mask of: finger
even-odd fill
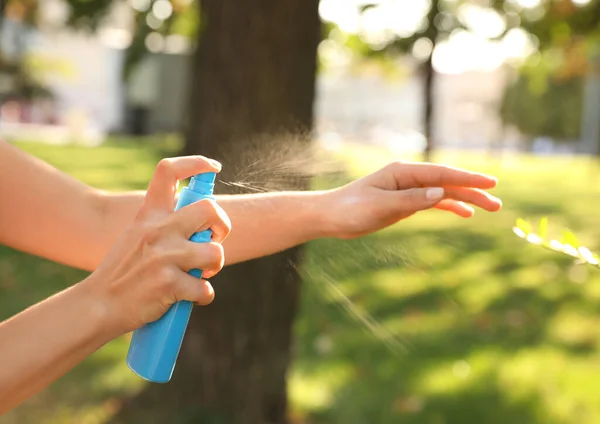
[[[216,161],[200,156],[184,156],[182,157],[170,158],[162,159],[158,164],[149,185],[145,198],[144,207],[158,208],[171,211],[173,210],[173,202],[175,195],[177,182],[197,174],[208,172],[219,172],[222,166]]]
[[[474,208],[462,202],[450,199],[445,199],[440,202],[434,206],[437,209],[451,212],[457,215],[465,218],[469,218],[473,216],[475,212]]]
[[[501,200],[486,192],[478,189],[459,187],[447,187],[445,190],[445,199],[453,199],[459,201],[466,202],[491,212],[495,212],[501,209],[502,205]]]
[[[495,188],[497,182],[497,178],[483,174],[443,165],[427,163],[394,163],[388,166],[396,183],[396,189],[403,189],[419,187],[439,187],[454,186],[471,187],[485,189]]]
[[[210,278],[217,274],[224,266],[224,251],[221,244],[212,242],[202,243],[186,242],[185,249],[179,253],[174,260],[178,267],[184,271],[188,272],[193,269],[198,269],[202,270],[202,278]]]
[[[208,281],[196,278],[192,276],[182,272],[175,285],[175,292],[174,294],[177,301],[185,300],[193,302],[198,305],[208,305],[213,301],[215,296],[214,289]]]
[[[418,211],[432,208],[444,198],[444,188],[415,188],[413,189],[391,192],[390,200],[399,211],[404,214],[412,214]]]
[[[194,233],[210,229],[212,230],[212,241],[220,243],[228,236],[231,230],[231,221],[226,213],[214,200],[208,199],[204,199],[186,206],[173,213],[168,219],[179,229],[186,238],[190,238]]]

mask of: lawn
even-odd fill
[[[600,270],[577,266],[567,258],[528,245],[510,231],[516,217],[550,217],[550,232],[569,226],[591,248],[600,247],[600,230],[595,228],[597,210],[600,205],[599,170],[585,159],[513,157],[495,158],[481,155],[444,153],[437,161],[495,174],[501,181],[494,193],[504,200],[504,210],[496,215],[479,212],[469,221],[437,211],[427,212],[377,234],[354,241],[319,240],[310,243],[303,269],[305,285],[301,314],[296,323],[296,359],[289,378],[293,414],[306,423],[323,424],[410,423],[431,424],[500,423],[526,424],[599,423],[600,415]],[[142,383],[128,370],[124,361],[128,344],[124,337],[107,345],[50,388],[0,419],[0,423],[105,423],[114,412],[119,398],[140,390]],[[44,146],[25,142],[18,146],[93,185],[111,190],[144,188],[159,157],[170,153],[173,144],[120,141],[98,148]],[[0,247],[0,320],[82,278],[86,274]],[[353,146],[342,154],[353,177],[376,169],[391,159],[389,152]]]

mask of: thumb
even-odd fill
[[[400,194],[401,200],[400,200],[402,209],[407,211],[414,212],[431,208],[441,201],[444,197],[445,192],[443,188],[437,187],[427,187],[425,188],[415,188],[401,191]]]

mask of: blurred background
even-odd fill
[[[503,199],[504,209],[495,215],[479,212],[469,221],[438,212],[426,212],[371,236],[352,241],[317,240],[283,253],[226,269],[214,280],[217,296],[212,306],[195,309],[174,377],[168,385],[148,385],[130,372],[125,363],[129,334],[108,344],[55,384],[1,418],[0,423],[278,423],[308,424],[421,423],[425,424],[502,423],[600,423],[600,272],[584,248],[566,255],[541,248],[538,237],[518,238],[534,231],[555,245],[600,248],[596,209],[600,204],[600,0],[256,0],[0,0],[0,137],[95,187],[113,191],[144,189],[159,158],[197,152],[225,163],[217,194],[332,187],[374,171],[393,160],[427,160],[497,175],[500,183],[493,193]],[[0,319],[5,319],[84,277],[84,273],[0,246]]]

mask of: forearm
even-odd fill
[[[226,263],[228,265],[272,254],[317,238],[327,236],[324,208],[323,192],[288,192],[223,196],[217,196],[217,202],[225,210],[232,222],[232,231],[223,243]],[[102,239],[98,241],[105,249],[109,248],[133,217],[139,208],[143,199],[143,192],[118,195],[105,194],[105,215],[102,234]],[[101,258],[97,257],[91,262],[99,262]]]
[[[226,264],[232,264],[264,256],[270,255],[317,238],[328,236],[325,220],[324,202],[322,200],[323,192],[285,192],[250,195],[222,196],[217,200],[231,218],[232,228],[230,235],[223,243],[225,254]]]
[[[106,326],[104,315],[98,304],[87,292],[84,283],[80,283],[28,309],[8,320],[0,323],[0,363],[4,364],[0,372],[0,415],[13,408],[60,377],[116,335],[110,334],[110,327]]]

